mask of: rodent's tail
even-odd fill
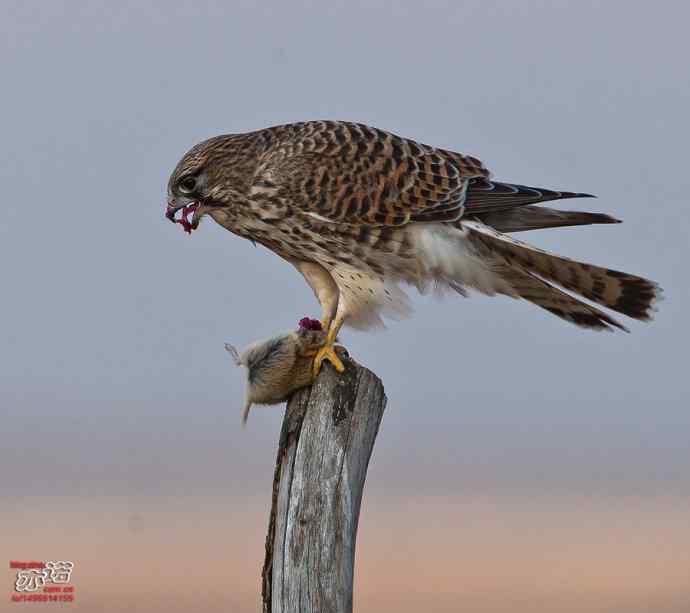
[[[243,365],[239,352],[236,347],[228,343],[225,343],[225,348],[231,355],[236,365],[241,366]]]

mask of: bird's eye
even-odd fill
[[[193,176],[187,176],[179,181],[179,186],[180,190],[184,193],[191,193],[195,189],[196,185],[196,178]]]

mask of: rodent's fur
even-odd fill
[[[244,408],[242,418],[242,425],[246,424],[252,404],[275,404],[285,401],[295,390],[313,383],[312,369],[313,358],[318,348],[324,344],[326,332],[322,330],[308,330],[300,327],[298,330],[279,334],[268,339],[253,343],[240,353],[234,346],[226,343],[225,348],[233,357],[236,364],[247,368],[247,383]]]

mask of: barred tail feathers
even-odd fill
[[[480,222],[463,220],[462,227],[468,231],[468,240],[483,254],[498,261],[496,272],[513,286],[517,295],[528,300],[577,325],[592,328],[624,327],[601,311],[582,302],[546,282],[552,282],[591,301],[638,320],[650,320],[654,309],[654,303],[661,293],[659,286],[653,282],[634,275],[579,262],[551,254],[502,234]]]
[[[517,268],[505,266],[496,268],[500,275],[510,282],[516,296],[532,303],[569,322],[584,328],[596,330],[611,330],[615,328],[628,332],[629,330],[619,322],[599,309],[580,300],[552,285],[535,275]]]

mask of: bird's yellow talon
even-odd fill
[[[314,359],[312,373],[315,378],[320,371],[323,362],[326,360],[330,362],[338,372],[344,372],[345,368],[343,363],[337,355],[336,352],[345,348],[328,343],[318,350]]]

